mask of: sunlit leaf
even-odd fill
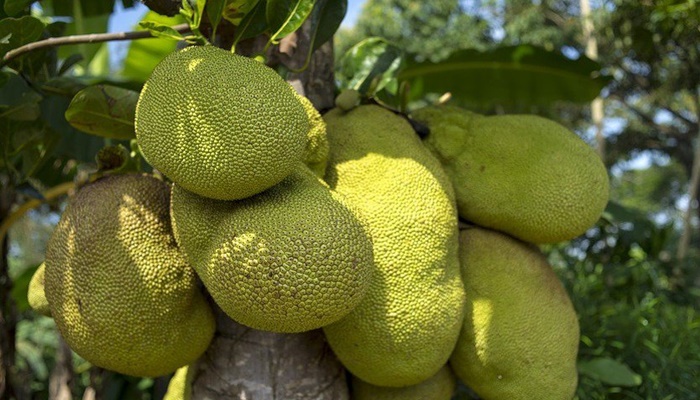
[[[107,85],[97,85],[85,88],[76,94],[65,113],[66,120],[74,127],[84,132],[108,138],[121,139],[130,139],[134,137],[134,120],[136,104],[138,100],[138,92]]]
[[[222,12],[224,18],[233,24],[237,26],[241,23],[244,17],[260,3],[260,0],[227,0],[224,8]]]
[[[286,36],[300,28],[303,23],[310,14],[314,5],[314,0],[267,0],[266,15],[268,23],[273,34],[271,40],[275,43]]]
[[[464,50],[456,52],[441,62],[411,62],[400,74],[398,78],[423,87],[425,93],[451,93],[453,98],[464,103],[486,106],[497,104],[509,106],[536,105],[547,105],[557,101],[565,101],[582,103],[589,102],[598,95],[609,79],[598,76],[600,65],[590,59],[582,57],[577,60],[571,60],[556,52],[552,52],[530,45],[500,47],[492,51],[484,52],[473,50]]]
[[[129,45],[129,49],[120,75],[125,78],[139,82],[145,82],[157,64],[161,60],[168,54],[174,51],[177,46],[177,42],[169,38],[152,38],[154,39],[132,41]],[[183,23],[185,19],[181,16],[169,17],[162,16],[150,10],[141,21],[146,22],[151,22],[166,26],[170,26]]]
[[[340,62],[341,89],[354,89],[364,95],[372,95],[395,82],[397,73],[403,62],[403,54],[402,50],[381,38],[373,37],[364,40],[352,47],[345,53]]]
[[[183,40],[184,38],[181,34],[170,26],[162,24],[152,21],[139,21],[139,27],[150,31],[153,36],[163,38],[167,38],[177,40]]]
[[[602,357],[594,359],[582,361],[578,363],[578,369],[579,373],[586,375],[599,380],[607,385],[628,387],[639,386],[642,382],[641,376],[635,373],[625,364],[606,357]]]

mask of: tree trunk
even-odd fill
[[[0,400],[15,398],[19,395],[16,390],[13,373],[15,354],[16,311],[14,302],[11,296],[12,282],[9,276],[8,256],[8,240],[6,235],[0,242],[0,365]],[[4,177],[0,175],[0,223],[4,221],[10,213],[15,197],[15,193],[9,182],[4,181]]]
[[[598,60],[598,51],[597,40],[593,34],[594,28],[590,15],[590,5],[588,0],[580,0],[581,14],[582,24],[586,50],[586,56],[593,60]],[[605,139],[603,135],[604,104],[602,98],[598,96],[591,102],[591,110],[592,120],[595,130],[596,148],[601,159],[605,160]]]
[[[49,380],[49,400],[72,400],[72,392],[71,390],[73,379],[72,352],[60,334],[58,337],[58,346],[55,365],[51,373]]]
[[[255,330],[235,323],[216,307],[217,329],[213,342],[200,361],[193,383],[192,400],[238,399],[255,400],[295,399],[304,400],[344,400],[349,398],[344,369],[327,344],[321,330],[297,334],[280,334]],[[332,43],[326,43],[313,54],[309,67],[303,72],[289,74],[288,79],[295,89],[308,97],[317,108],[322,110],[332,107],[334,99],[333,60]],[[292,69],[302,66],[309,43],[307,23],[304,28],[297,32],[274,58],[269,58],[273,62],[280,61]]]
[[[689,181],[689,188],[687,193],[688,199],[688,204],[683,214],[682,224],[683,228],[678,245],[676,257],[678,262],[679,267],[684,261],[687,255],[688,249],[692,234],[692,221],[693,209],[697,207],[698,195],[698,191],[700,188],[700,128],[699,126],[696,140],[694,145],[695,149],[691,174]],[[700,88],[697,88],[694,98],[695,114],[698,121],[700,121]],[[675,271],[680,273],[680,270]]]

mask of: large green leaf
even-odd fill
[[[217,28],[222,18],[223,11],[225,6],[227,2],[226,0],[209,0],[206,2],[205,9],[206,13],[212,27],[212,37],[214,37],[216,33]]]
[[[266,31],[268,27],[266,13],[267,0],[260,0],[254,7],[253,9],[247,12],[238,25],[238,26],[234,33],[233,44],[234,50],[236,44],[241,40],[242,40],[254,37]]]
[[[37,0],[6,0],[4,3],[4,10],[7,15],[13,16],[18,14],[25,9]]]
[[[422,86],[424,93],[451,93],[453,98],[460,102],[488,107],[497,104],[506,106],[547,105],[557,101],[565,101],[582,103],[591,101],[598,95],[607,82],[607,78],[599,76],[600,65],[583,56],[576,60],[571,60],[556,52],[552,52],[530,45],[499,47],[493,51],[483,52],[472,50],[465,50],[454,53],[445,60],[437,63],[429,62],[411,63],[399,74],[399,80],[408,81],[412,86]]]
[[[243,18],[251,12],[260,2],[260,0],[226,0],[224,7],[222,10],[222,14],[224,18],[233,24],[237,26],[242,22]]]
[[[127,89],[106,85],[96,85],[85,88],[76,94],[65,113],[66,120],[74,127],[84,132],[108,138],[121,139],[131,139],[135,137],[134,126],[135,111],[139,93]]]
[[[81,15],[85,17],[103,16],[111,14],[114,8],[115,0],[101,0],[97,1],[93,0],[52,0],[54,14],[58,16],[75,16],[75,10],[79,5]]]
[[[331,39],[339,27],[347,12],[347,0],[317,0],[310,17],[311,23],[311,40],[313,41],[312,52]]]
[[[268,23],[273,34],[271,40],[275,43],[286,36],[300,28],[303,23],[310,14],[314,6],[314,0],[267,0],[266,15]]]
[[[24,16],[20,18],[7,18],[0,20],[0,59],[9,51],[31,42],[35,41],[39,39],[44,29],[44,25],[39,19],[29,16]]]
[[[43,97],[29,87],[29,85],[19,75],[11,74],[6,84],[0,90],[0,118],[6,118],[10,120],[21,121],[32,121],[37,119],[40,113],[39,104]]]
[[[635,373],[625,364],[606,357],[601,357],[593,359],[579,362],[577,366],[579,373],[595,378],[608,385],[628,387],[639,386],[642,382],[641,376]]]
[[[381,38],[371,37],[360,42],[348,50],[343,56],[340,62],[340,71],[338,75],[341,89],[353,89],[364,95],[373,95],[389,85],[395,87],[396,75],[403,62],[403,54],[402,50]]]
[[[71,126],[65,119],[65,113],[71,100],[64,97],[54,96],[48,96],[41,103],[42,118],[53,131],[60,135],[60,140],[57,144],[53,155],[60,158],[68,158],[83,162],[94,162],[94,158],[97,153],[104,145],[105,138],[99,137],[83,133]]]
[[[167,38],[152,38],[154,39],[137,40],[130,43],[128,52],[122,69],[120,75],[127,79],[142,83],[146,81],[157,64],[168,54],[172,52],[177,48],[177,41]],[[180,16],[170,17],[163,16],[151,11],[143,17],[142,22],[152,22],[161,25],[173,26],[184,22],[184,18]]]

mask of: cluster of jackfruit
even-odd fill
[[[165,375],[193,362],[205,351],[214,333],[214,317],[201,286],[230,318],[252,328],[288,334],[322,328],[333,352],[351,373],[354,399],[450,399],[458,377],[485,399],[571,399],[576,385],[576,358],[579,336],[576,314],[560,282],[534,244],[567,240],[579,235],[597,220],[607,201],[607,173],[599,158],[577,136],[552,121],[530,116],[480,116],[454,107],[436,106],[416,111],[411,117],[428,127],[431,133],[422,141],[405,117],[376,105],[343,104],[322,116],[273,71],[259,62],[208,46],[187,48],[165,57],[144,86],[136,110],[136,136],[145,158],[171,181],[172,185],[148,175],[129,174],[108,176],[85,186],[71,199],[48,245],[45,264],[32,279],[29,301],[36,310],[53,317],[70,347],[93,364],[133,376]],[[188,392],[193,373],[182,368],[170,389]],[[472,224],[459,232],[459,217]]]

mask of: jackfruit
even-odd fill
[[[192,397],[192,384],[194,379],[194,375],[196,371],[196,365],[192,364],[179,368],[171,378],[168,384],[166,392],[162,400],[190,400]]]
[[[196,360],[206,349],[213,336],[215,325],[213,313],[199,290],[197,277],[178,248],[172,233],[169,215],[169,185],[148,175],[129,174],[105,177],[83,187],[70,201],[48,243],[45,262],[45,289],[51,312],[59,330],[72,350],[96,366],[134,376],[162,376]]]
[[[607,172],[599,156],[578,136],[556,122],[535,115],[502,115],[486,117],[451,106],[433,106],[413,112],[412,117],[430,128],[430,133],[424,142],[442,163],[455,188],[460,216],[478,225],[501,231],[531,243],[552,243],[571,239],[582,234],[598,220],[607,203],[609,187]]]
[[[45,265],[43,262],[37,269],[31,278],[28,289],[28,301],[31,308],[38,313],[45,316],[51,317],[50,309],[45,294]]]
[[[491,230],[474,227],[460,233],[460,259],[467,298],[467,305],[462,330],[451,360],[451,366],[458,377],[485,400],[570,400],[574,395],[577,383],[576,359],[579,341],[579,327],[576,313],[564,288],[545,258],[536,247]]]
[[[373,385],[398,387],[416,384],[433,376],[447,361],[459,334],[465,297],[459,271],[457,250],[458,242],[457,216],[452,188],[438,162],[424,147],[408,122],[404,118],[378,106],[365,104],[347,112],[337,108],[324,115],[331,148],[326,181],[361,212],[363,223],[372,240],[374,248],[375,276],[363,301],[345,318],[324,328],[329,344],[344,365],[357,377]]]
[[[326,130],[325,122],[320,114],[313,105],[310,100],[298,94],[298,98],[302,104],[306,112],[310,124],[310,128],[307,134],[307,138],[306,147],[302,156],[302,160],[306,166],[310,169],[318,176],[322,178],[324,177],[327,166],[329,147]]]
[[[193,46],[170,54],[159,63],[143,87],[136,107],[135,126],[137,140],[148,162],[180,186],[199,195],[224,200],[247,198],[276,184],[289,175],[301,159],[305,147],[309,123],[306,113],[294,90],[275,71],[256,61],[212,46]]]
[[[415,385],[408,386],[397,388],[376,386],[365,382],[355,377],[352,378],[353,400],[450,400],[456,387],[456,379],[453,373],[446,364],[432,377]]]
[[[300,163],[298,169],[279,184],[258,195],[240,201],[219,201],[199,196],[174,185],[172,197],[172,217],[176,239],[215,301],[227,315],[239,323],[260,330],[291,333],[312,330],[337,320],[352,310],[363,297],[371,279],[372,267],[372,244],[357,219],[341,198],[324,184],[307,168]]]

